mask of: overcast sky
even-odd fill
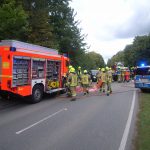
[[[81,22],[78,27],[83,29],[82,30],[82,34],[88,34],[87,38],[86,39],[86,43],[91,46],[90,47],[89,51],[93,51],[100,53],[103,57],[105,61],[105,62],[115,54],[119,51],[124,49],[125,46],[132,43],[135,36],[140,35],[144,35],[150,33],[150,0],[72,0],[71,4],[70,2],[72,8],[77,12],[76,20],[78,20]]]

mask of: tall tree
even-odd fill
[[[144,63],[148,65],[150,64],[150,35],[145,35],[143,36],[139,36],[135,37],[134,42],[133,40],[133,44],[127,45],[123,51],[121,51],[123,57],[121,57],[120,58],[119,53],[118,53],[112,57],[109,61],[109,63],[113,64],[115,62],[113,61],[119,60],[119,61],[123,60],[125,65],[126,66],[130,66],[128,67],[134,66],[138,66],[142,63]]]
[[[136,52],[133,48],[133,44],[129,45],[127,45],[124,50],[123,53],[124,51],[124,62],[125,66],[131,66],[129,67],[134,66],[136,65],[136,58],[135,60],[136,55],[135,57]]]
[[[133,44],[133,49],[135,53],[135,58],[133,59],[136,59],[136,65],[138,65],[142,62],[145,62],[146,64],[150,64],[150,35],[147,35],[143,36],[139,36],[135,37]]]
[[[26,38],[26,34],[28,30],[28,26],[27,15],[23,9],[21,5],[14,0],[2,0],[0,4],[0,40],[7,39],[12,39],[23,40],[23,42]]]
[[[124,52],[122,51],[120,51],[110,59],[108,60],[107,65],[111,67],[112,66],[114,66],[116,62],[120,62],[124,63]]]
[[[69,6],[69,4],[70,0],[58,0],[52,1],[54,0],[49,0],[49,12],[50,18],[49,22],[53,27],[53,33],[55,36],[59,44],[60,52],[65,53],[67,53],[76,65],[79,65],[80,63],[78,57],[84,53],[84,49],[86,44],[84,42],[84,35],[81,35],[81,29],[80,29],[77,27],[78,23],[79,22],[74,20],[75,16],[74,10]]]
[[[48,5],[48,1],[46,0],[23,0],[24,7],[27,13],[28,13],[29,19],[28,17],[29,24],[29,28],[28,39],[27,39],[29,42],[43,46],[54,48],[58,48],[58,45],[52,33],[52,27],[49,23],[49,16]]]
[[[83,63],[82,64],[83,68],[88,69],[88,70],[101,68],[105,66],[105,63],[103,57],[99,54],[93,51],[91,52],[86,53],[84,57],[81,58],[85,60],[81,62]]]

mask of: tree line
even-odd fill
[[[76,13],[73,8],[71,8],[69,4],[72,0],[14,0],[0,0],[0,40],[10,39],[23,41],[59,50],[59,53],[63,54],[67,54],[71,60],[71,62],[75,67],[80,66],[87,69],[96,69],[96,67],[104,66],[104,61],[101,55],[94,52],[87,52],[87,44],[85,40],[86,35],[81,34],[81,30],[79,27],[78,29],[79,21],[75,19]]]
[[[117,62],[123,62],[125,66],[131,67],[134,66],[140,66],[142,63],[146,65],[150,65],[150,34],[147,35],[139,36],[137,36],[135,37],[132,44],[126,46],[123,51],[120,51],[110,59],[108,60],[107,64],[110,66],[114,65],[116,61]]]

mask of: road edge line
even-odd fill
[[[136,91],[134,91],[132,100],[132,104],[130,110],[128,118],[124,132],[122,138],[120,145],[118,150],[125,150],[125,148],[127,141],[128,137],[131,124],[132,120],[133,113],[134,111],[135,101],[136,95]]]
[[[64,108],[60,110],[42,119],[32,124],[27,127],[16,132],[17,135],[35,126],[43,122],[44,121],[49,119],[50,118],[63,111],[66,111],[67,109],[68,108]]]

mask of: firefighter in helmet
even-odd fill
[[[76,94],[77,96],[76,91],[76,87],[78,82],[78,78],[74,68],[72,67],[70,70],[70,72],[68,76],[67,84],[69,88],[70,94],[70,96],[73,98],[70,100],[74,101],[72,100],[76,100]]]
[[[117,74],[119,84],[121,81],[121,68],[120,65],[117,69]]]
[[[107,92],[108,97],[111,92],[112,94],[111,82],[112,84],[112,72],[111,68],[107,67],[106,68],[106,78]]]
[[[77,74],[80,79],[81,74],[82,76],[82,71],[80,65],[78,68]]]
[[[125,82],[125,67],[122,67],[121,74],[121,81],[124,82]]]
[[[77,72],[78,78],[78,82],[81,87],[81,79],[82,71],[80,66],[79,65]]]
[[[83,74],[81,76],[81,84],[83,88],[84,95],[89,94],[89,92],[88,88],[91,82],[91,80],[90,76],[87,71],[88,70],[84,70]]]
[[[100,93],[102,90],[104,94],[105,93],[105,89],[106,81],[106,75],[105,68],[102,68],[101,70],[101,74],[100,79],[101,77],[102,86],[100,88]]]
[[[97,76],[100,72],[101,74],[101,68],[98,68],[98,71]]]
[[[69,65],[68,68],[68,70],[66,74],[64,74],[62,81],[62,87],[65,87],[67,91],[67,96],[70,96],[70,89],[68,83],[67,84],[69,74],[70,72],[71,67],[72,69],[72,65]]]
[[[74,66],[70,65],[69,65],[68,69],[70,73],[70,69]]]
[[[102,84],[101,79],[101,72],[102,74],[101,68],[98,68],[98,73],[96,74],[97,80],[97,86],[99,89],[101,93],[101,82]]]

